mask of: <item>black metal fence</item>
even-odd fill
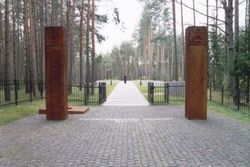
[[[101,83],[103,82],[99,83],[93,86],[89,85],[84,85],[84,103],[85,105],[90,104],[101,104],[105,102],[106,100],[106,83]]]
[[[0,81],[0,106],[17,105],[24,102],[31,102],[35,100],[40,100],[44,99],[45,95],[45,89],[44,82],[40,81],[39,82],[25,81],[14,80],[12,81]],[[73,103],[82,104],[80,105],[97,104],[101,104],[106,101],[106,83],[99,83],[92,86],[82,85],[69,85],[68,88],[68,101]]]
[[[107,94],[106,83],[99,83],[99,104],[101,104],[105,102],[107,97]]]
[[[209,82],[208,89],[208,99],[211,101],[219,103],[230,107],[238,111],[239,111],[250,114],[250,92],[243,88],[239,88],[234,94],[230,93],[223,85],[217,86],[215,86],[210,83]]]
[[[184,101],[185,99],[185,83],[183,82],[148,82],[148,101],[152,104],[164,104],[164,103],[168,104],[173,101]]]
[[[174,101],[184,101],[185,99],[185,82],[148,82],[148,101],[152,104],[168,104]],[[219,103],[226,106],[230,107],[238,111],[240,111],[246,113],[250,115],[250,92],[247,92],[246,89],[238,89],[235,93],[235,95],[230,94],[222,85],[218,87],[212,87],[211,84],[208,84],[208,100]]]
[[[0,81],[0,106],[12,105],[13,104],[17,105],[18,103],[27,102],[31,102],[35,100],[42,99],[44,98],[44,87],[43,82],[32,83],[32,81],[27,81],[27,82],[15,80],[11,81]]]

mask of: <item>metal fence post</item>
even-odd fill
[[[106,101],[106,83],[99,83],[99,88],[98,86],[99,92],[99,105]]]
[[[166,99],[167,97],[167,102],[169,105],[169,83],[167,83],[166,88],[167,94]]]
[[[87,90],[86,86],[88,86],[84,84],[83,89],[84,87],[84,105],[88,104],[87,103]]]
[[[221,102],[223,105],[224,101],[224,86],[222,84],[221,91]]]
[[[154,83],[150,82],[148,82],[148,101],[151,103],[155,102],[154,101]]]
[[[15,105],[19,104],[18,103],[18,87],[17,80],[14,80],[14,84],[15,96]]]
[[[151,88],[151,100],[153,104],[154,102],[154,83],[152,83]]]
[[[167,99],[167,83],[164,83],[164,100],[166,103]]]
[[[209,84],[209,92],[210,90],[209,95],[209,99],[211,102],[212,98],[212,85],[210,81]]]
[[[240,96],[241,92],[239,91],[241,91],[239,87],[237,94],[237,109],[239,112],[240,108]]]
[[[152,101],[151,100],[151,82],[148,82],[148,100],[151,104]]]
[[[106,90],[107,86],[106,88],[106,82],[104,85],[104,99],[106,102],[107,96],[107,88]]]
[[[33,89],[32,84],[32,80],[30,78],[30,102],[32,102],[32,97]]]
[[[150,83],[148,81],[148,100],[150,103]]]
[[[43,99],[43,81],[39,81],[38,85],[41,99]]]
[[[99,106],[101,103],[102,91],[101,84],[102,83],[97,84],[99,85]]]

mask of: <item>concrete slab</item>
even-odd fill
[[[88,107],[76,106],[68,106],[68,109],[67,110],[68,114],[82,114],[86,113],[89,109]],[[46,114],[46,110],[44,107],[43,109],[39,109],[39,114],[40,114],[43,115],[41,114]]]

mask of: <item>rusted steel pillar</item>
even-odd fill
[[[45,27],[45,76],[46,98],[46,116],[47,120],[64,120],[68,118],[67,103],[67,55],[66,38],[65,31],[63,27]]]
[[[185,117],[189,119],[199,119],[203,120],[207,119],[207,88],[208,54],[208,32],[207,27],[199,27],[194,26],[186,28],[186,45],[185,68],[185,78],[186,82],[185,97]]]

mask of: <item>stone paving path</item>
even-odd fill
[[[71,115],[68,120],[60,122],[46,121],[44,116],[36,115],[24,119],[4,126],[0,126],[0,166],[3,167],[121,167],[156,167],[173,167],[219,167],[250,167],[250,125],[241,123],[216,113],[209,112],[207,121],[189,121],[184,118],[184,108],[181,106],[164,106],[130,107],[91,107],[89,112],[84,115]]]
[[[133,82],[129,81],[125,84],[123,83],[125,82],[119,82],[107,99],[107,101],[102,105],[105,106],[148,106],[149,104],[148,102],[141,93]]]

